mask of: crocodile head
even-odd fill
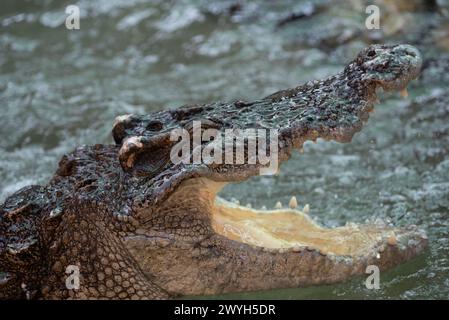
[[[362,51],[341,73],[320,81],[312,81],[298,87],[281,91],[254,102],[240,101],[189,106],[142,116],[128,115],[117,117],[113,127],[114,146],[99,145],[79,148],[62,159],[57,172],[48,186],[22,190],[8,199],[2,207],[0,258],[2,262],[4,296],[26,295],[47,298],[99,298],[150,298],[272,289],[338,282],[365,272],[367,266],[376,265],[381,270],[394,266],[419,254],[426,247],[427,237],[418,227],[398,228],[377,223],[362,225],[354,224],[328,229],[316,224],[307,214],[307,207],[300,210],[293,198],[287,208],[279,205],[273,210],[257,210],[221,199],[217,194],[224,185],[243,181],[254,175],[279,173],[281,164],[289,159],[293,149],[301,149],[305,141],[320,139],[349,142],[354,134],[361,129],[376,101],[376,89],[403,90],[409,81],[417,77],[421,66],[419,51],[408,45],[373,45]],[[77,266],[81,278],[78,289],[67,288],[67,266]]]
[[[365,71],[364,79],[370,81],[376,82],[379,86],[388,91],[395,90],[401,90],[403,94],[409,81],[417,77],[421,68],[421,60],[419,51],[414,47],[407,45],[400,45],[398,46],[372,46],[365,49],[358,55],[357,62]]]

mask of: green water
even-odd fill
[[[289,299],[344,298],[396,298],[405,299],[428,298],[449,298],[449,107],[449,31],[448,4],[438,1],[443,6],[417,4],[402,8],[407,1],[378,1],[382,9],[380,32],[365,29],[365,1],[319,1],[141,1],[137,0],[65,1],[27,1],[3,0],[0,10],[0,201],[21,187],[31,184],[45,184],[54,172],[60,156],[83,144],[112,143],[110,132],[115,115],[130,113],[145,113],[190,103],[259,98],[282,88],[293,87],[305,81],[324,77],[340,70],[363,47],[372,42],[391,43],[412,43],[422,51],[427,66],[421,78],[410,86],[409,99],[402,99],[396,94],[384,97],[362,132],[356,135],[351,144],[321,142],[305,145],[304,154],[297,154],[283,166],[280,176],[254,178],[242,184],[228,187],[221,194],[227,198],[233,197],[254,207],[272,207],[278,200],[286,203],[293,194],[301,204],[310,203],[312,217],[325,226],[343,225],[346,221],[363,222],[367,219],[381,218],[398,225],[417,224],[429,233],[429,249],[420,257],[381,275],[381,290],[367,290],[363,278],[355,278],[345,283],[336,285],[229,295],[224,297]],[[81,10],[81,30],[67,30],[64,24],[66,16],[64,11],[67,4],[77,4]],[[287,16],[302,13],[305,17],[290,21]]]

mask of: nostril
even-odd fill
[[[406,50],[406,53],[411,56],[414,57],[416,57],[416,52],[415,52],[411,50]]]
[[[401,45],[396,48],[399,50],[395,50],[396,53],[405,54],[410,56],[414,58],[415,58],[419,55],[418,54],[415,48],[411,46],[407,45]]]
[[[372,49],[368,51],[367,55],[368,57],[372,57],[375,56],[376,53],[375,50]]]

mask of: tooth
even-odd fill
[[[292,196],[289,202],[289,206],[291,209],[295,209],[298,205],[298,204],[297,200],[295,196]]]
[[[404,88],[400,91],[400,93],[401,97],[405,98],[408,97],[408,92],[406,87]]]
[[[275,205],[275,209],[281,209],[282,208],[282,204],[279,200]]]
[[[246,207],[248,208],[252,208],[252,207],[251,203],[247,203]]]
[[[357,224],[353,222],[348,221],[345,223],[345,227],[354,228],[358,228],[358,225]]]
[[[302,211],[307,214],[308,212],[309,214],[310,208],[309,204],[307,204],[304,206]]]
[[[376,255],[377,260],[378,259],[380,259],[380,254],[378,252]]]
[[[267,210],[266,206],[265,205],[261,207],[261,210]]]
[[[301,247],[299,245],[295,245],[294,247],[293,245],[292,251],[295,252],[301,252]]]
[[[396,245],[397,243],[397,239],[394,233],[392,234],[391,234],[387,240],[387,243],[392,246]]]
[[[380,218],[376,218],[374,222],[374,224],[381,227],[385,226],[385,222]]]

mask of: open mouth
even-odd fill
[[[226,183],[222,182],[216,182],[206,178],[198,178],[186,181],[180,189],[187,193],[196,192],[198,201],[207,205],[212,227],[215,232],[229,239],[271,251],[288,252],[286,251],[300,252],[304,250],[313,250],[325,255],[348,256],[352,258],[371,255],[380,256],[387,246],[405,248],[411,245],[417,235],[426,238],[425,234],[417,230],[417,226],[411,226],[405,229],[388,226],[382,222],[363,224],[348,223],[344,226],[332,228],[327,228],[319,225],[308,215],[309,205],[299,209],[296,198],[292,197],[287,207],[277,203],[274,209],[255,209],[222,198],[216,195]]]
[[[350,256],[364,255],[367,251],[380,246],[384,241],[394,246],[397,242],[395,229],[388,230],[377,225],[358,225],[350,222],[346,226],[333,228],[326,228],[319,225],[308,215],[308,205],[301,209],[295,207],[295,197],[290,202],[289,208],[282,207],[269,210],[253,209],[236,204],[217,197],[213,218],[213,227],[216,232],[231,239],[256,246],[273,249],[290,249],[295,252],[304,249],[313,249],[325,254],[330,254]]]

